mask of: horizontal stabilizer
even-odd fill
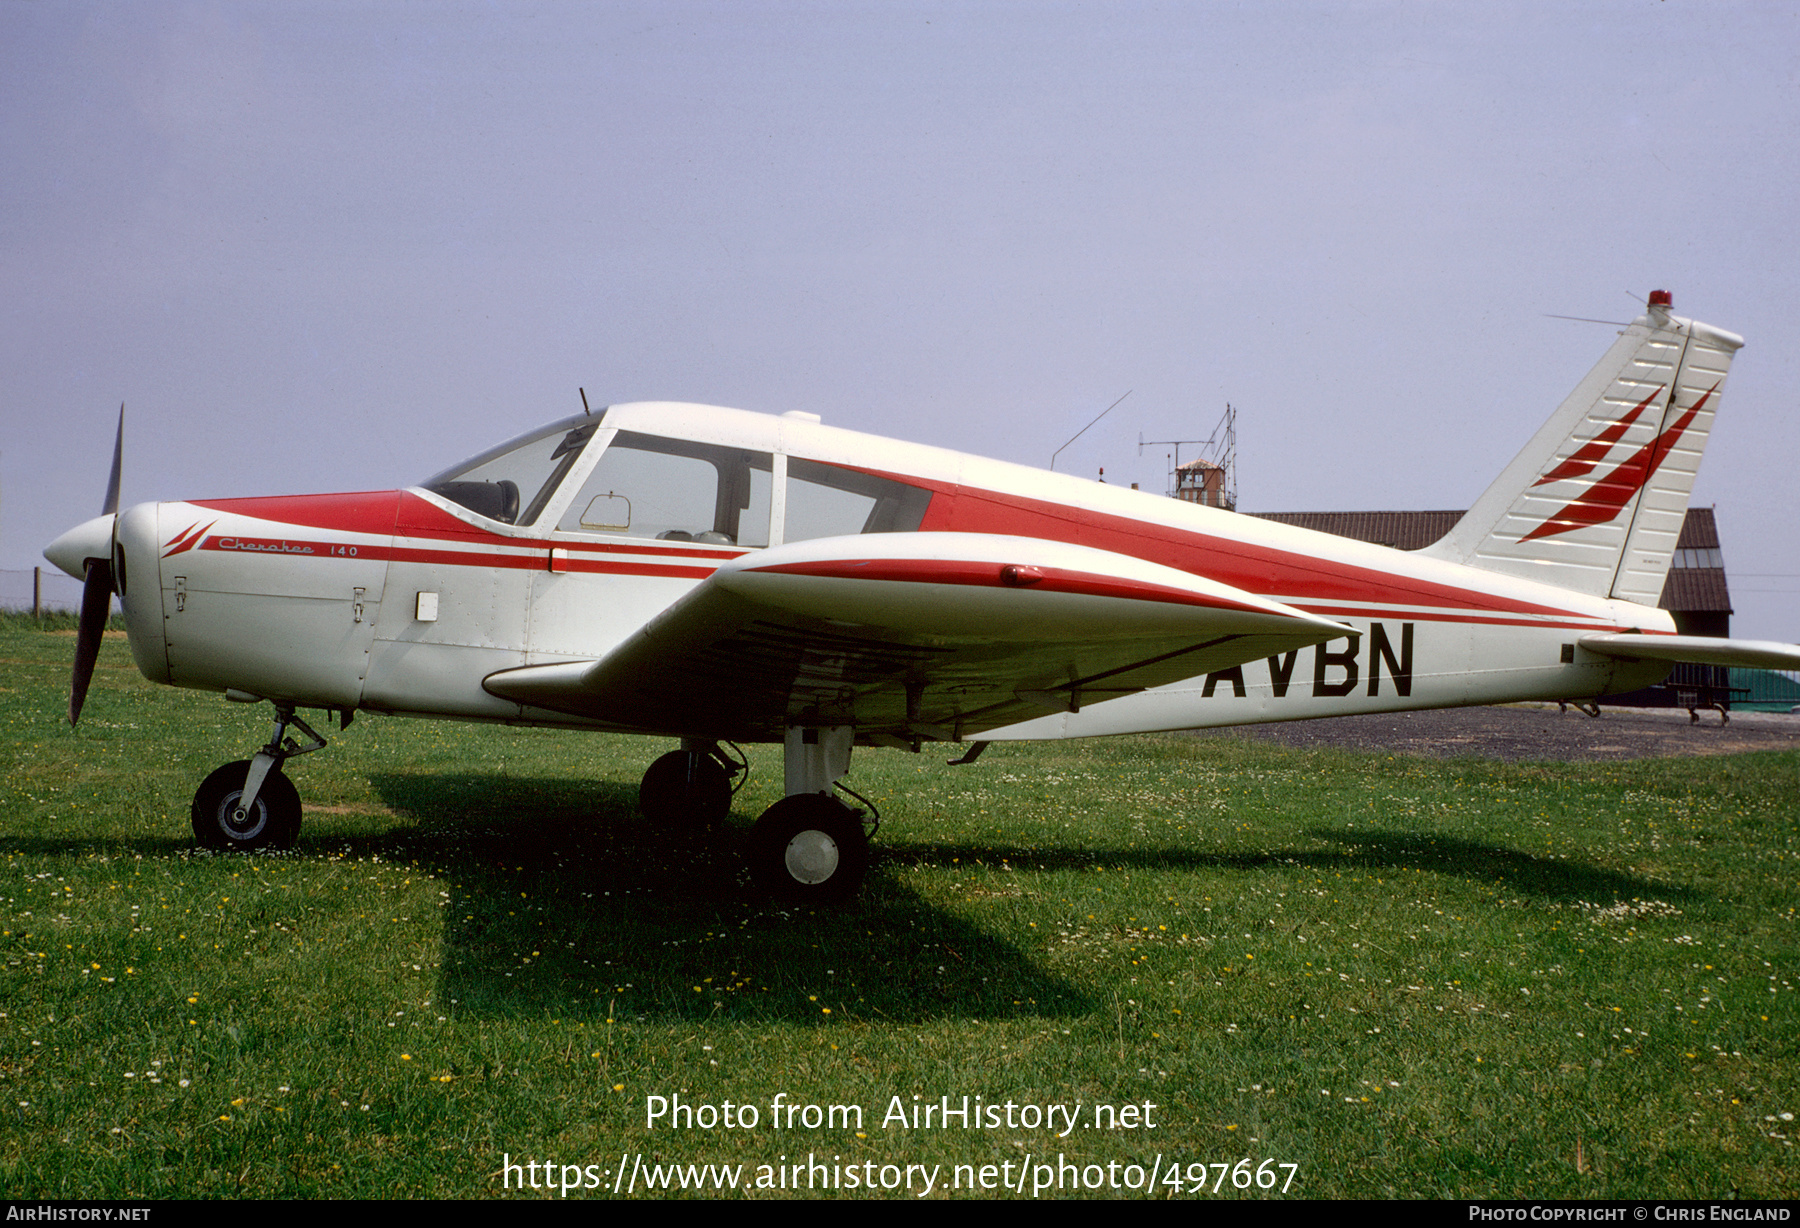
[[[854,725],[864,739],[962,738],[1052,709],[1069,710],[1356,632],[1343,624],[1192,574],[1112,552],[1055,541],[968,533],[895,533],[808,540],[734,558],[603,659],[501,670],[483,681],[489,693],[524,705],[586,717],[624,729],[749,740],[778,740],[794,725]]]
[[[1625,633],[1584,635],[1577,640],[1581,647],[1604,655],[1627,659],[1646,659],[1732,667],[1789,670],[1800,669],[1800,645],[1771,642],[1691,636],[1655,636]]]

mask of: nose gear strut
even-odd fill
[[[232,816],[234,820],[241,823],[257,799],[268,773],[289,758],[313,752],[326,747],[327,741],[298,716],[293,705],[277,703],[275,707],[275,720],[270,740],[251,760],[242,794]],[[293,725],[307,735],[311,742],[303,746],[285,734],[288,725]]]

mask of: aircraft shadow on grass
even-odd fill
[[[984,928],[927,904],[890,872],[897,865],[1009,867],[1018,872],[1124,868],[1249,871],[1288,866],[1323,873],[1423,871],[1552,901],[1693,898],[1700,893],[1582,861],[1537,857],[1500,844],[1411,831],[1314,828],[1307,836],[1341,847],[1222,853],[1167,847],[1061,850],[995,843],[878,844],[871,891],[846,908],[782,907],[756,892],[742,869],[740,826],[690,834],[653,830],[635,811],[636,789],[623,784],[476,774],[391,774],[371,778],[388,807],[418,826],[368,839],[369,851],[433,866],[454,882],[445,933],[444,994],[461,1005],[508,1014],[586,1009],[622,1017],[820,1020],[822,1009],[894,1021],[1082,1014],[1094,1006],[1088,994],[1040,967],[1038,957]]]
[[[1344,853],[1300,855],[1300,863],[1338,871],[1353,869],[1372,871],[1418,870],[1480,882],[1498,882],[1520,894],[1546,900],[1606,904],[1616,901],[1649,898],[1692,900],[1705,894],[1688,888],[1571,859],[1540,857],[1502,845],[1438,834],[1400,830],[1314,829],[1308,835],[1348,846]]]
[[[1091,994],[1042,967],[1040,956],[924,900],[892,872],[895,866],[1008,867],[1022,873],[1092,869],[1255,871],[1282,868],[1333,874],[1417,871],[1484,884],[1545,901],[1692,900],[1707,894],[1577,860],[1540,857],[1495,843],[1416,831],[1315,827],[1311,847],[1218,852],[1163,846],[1066,850],[996,842],[878,843],[870,891],[849,907],[781,906],[752,888],[742,867],[742,825],[691,834],[654,829],[636,813],[636,788],[625,784],[483,773],[379,773],[370,781],[399,824],[384,816],[374,825],[320,813],[298,855],[325,852],[416,864],[440,876],[447,892],[440,999],[483,1014],[633,1019],[823,1022],[828,1007],[838,1019],[877,1018],[893,1022],[1083,1016],[1098,1005]],[[28,837],[0,842],[8,851],[38,856],[93,849],[95,839]],[[188,853],[185,840],[161,837],[106,841],[113,852],[165,858]]]
[[[1096,1006],[1086,993],[1046,970],[1014,943],[934,907],[877,869],[877,888],[849,907],[788,906],[768,899],[749,884],[740,848],[748,832],[741,825],[692,833],[652,829],[636,812],[636,787],[621,784],[476,774],[393,774],[370,778],[385,804],[417,826],[368,838],[369,851],[429,867],[449,880],[441,995],[464,1009],[507,1015],[579,1012],[590,1018],[824,1022],[829,1016],[911,1022],[948,1017],[985,1019],[1082,1015]]]

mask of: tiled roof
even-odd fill
[[[1689,507],[1677,544],[1677,549],[1719,549],[1720,545],[1714,511],[1712,507]]]
[[[1703,567],[1699,568],[1670,568],[1659,603],[1660,608],[1672,611],[1689,612],[1731,612],[1731,605],[1724,568]]]
[[[1249,513],[1259,518],[1399,549],[1414,550],[1431,544],[1449,532],[1464,513],[1456,510],[1442,511],[1299,512],[1295,513]]]

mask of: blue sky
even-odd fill
[[[1058,459],[1060,469],[1160,487],[1168,449],[1137,450],[1137,440],[1204,437],[1228,399],[1239,408],[1240,490],[1246,510],[1466,507],[1607,347],[1613,330],[1553,315],[1629,320],[1651,289],[1671,289],[1678,311],[1745,335],[1694,499],[1717,506],[1742,636],[1800,641],[1800,414],[1795,206],[1800,125],[1800,8],[1649,1],[1579,5],[1370,4],[16,4],[0,6],[0,314],[0,568],[30,568],[48,539],[99,509],[117,404],[127,402],[126,501],[403,485],[589,400],[679,399],[820,414],[830,423],[1037,465],[1125,390],[1132,396]]]

